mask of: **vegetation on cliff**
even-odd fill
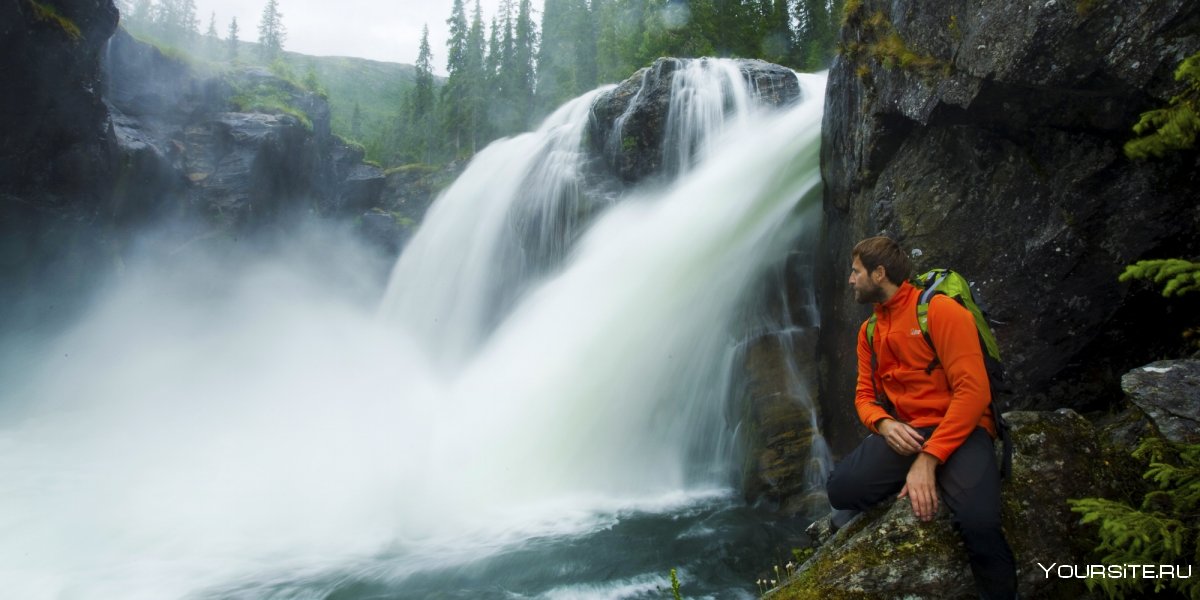
[[[1168,106],[1145,112],[1132,129],[1140,136],[1128,142],[1124,148],[1126,155],[1134,159],[1144,159],[1152,157],[1162,157],[1172,151],[1188,149],[1194,146],[1197,133],[1200,129],[1200,66],[1200,52],[1182,61],[1175,73],[1175,79],[1184,84],[1184,89],[1170,99]]]
[[[1177,444],[1155,436],[1144,440],[1132,454],[1136,458],[1145,461],[1147,468],[1143,477],[1152,483],[1152,488],[1143,495],[1136,509],[1131,501],[1100,498],[1087,498],[1069,501],[1073,510],[1083,515],[1082,522],[1095,524],[1100,542],[1096,549],[1104,565],[1190,565],[1200,562],[1200,454],[1200,444]],[[1200,582],[1194,577],[1174,577],[1152,578],[1099,576],[1086,579],[1089,589],[1100,588],[1109,598],[1124,598],[1126,593],[1138,595],[1152,591],[1156,594],[1170,588],[1192,599],[1200,598]]]
[[[1094,524],[1099,542],[1095,550],[1105,565],[1188,565],[1200,562],[1200,444],[1185,444],[1158,437],[1149,437],[1142,440],[1131,455],[1146,467],[1143,478],[1152,484],[1140,497],[1116,499],[1093,497],[1071,500],[1072,510],[1082,515],[1082,522]],[[1185,83],[1185,90],[1171,98],[1168,106],[1143,113],[1133,130],[1141,136],[1125,144],[1125,154],[1133,159],[1161,158],[1169,152],[1193,148],[1200,123],[1196,102],[1200,101],[1200,52],[1184,60],[1175,71],[1175,79]],[[1161,286],[1164,298],[1200,291],[1200,263],[1173,258],[1140,261],[1127,267],[1119,278],[1123,283],[1136,279],[1150,280]],[[1200,583],[1193,577],[1150,578],[1101,576],[1087,578],[1088,589],[1100,588],[1109,598],[1124,598],[1126,593],[1142,594],[1151,591],[1156,594],[1170,588],[1193,600],[1200,599]]]
[[[844,0],[758,0],[673,2],[666,0],[545,0],[539,25],[530,0],[503,0],[491,23],[486,23],[479,2],[453,1],[449,15],[450,35],[446,49],[430,48],[414,67],[335,57],[310,57],[283,51],[283,19],[286,3],[270,2],[264,12],[273,14],[271,31],[260,31],[258,43],[236,40],[238,27],[231,21],[225,40],[218,38],[220,15],[211,15],[206,33],[201,34],[193,3],[182,0],[121,0],[124,25],[139,38],[177,55],[184,54],[218,72],[233,65],[269,66],[279,58],[294,72],[313,74],[307,88],[327,90],[334,133],[362,144],[369,158],[387,166],[419,162],[438,164],[470,156],[493,140],[526,130],[562,103],[605,82],[619,81],[662,56],[690,57],[711,56],[758,58],[804,70],[820,70],[832,59],[837,20]],[[440,62],[445,68],[446,78],[434,76]]]

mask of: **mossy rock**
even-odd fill
[[[1047,579],[1036,563],[1085,564],[1091,543],[1067,504],[1068,499],[1106,494],[1114,484],[1114,471],[1092,425],[1073,410],[1049,412],[1011,412],[1006,415],[1012,427],[1015,450],[1012,475],[1004,482],[1002,510],[1006,535],[1016,558],[1020,591],[1023,597],[1088,597],[1081,580]],[[907,498],[877,506],[857,517],[831,537],[799,570],[794,580],[769,596],[774,599],[813,599],[884,598],[945,599],[978,598],[960,537],[953,529],[944,503],[933,522],[918,522]]]

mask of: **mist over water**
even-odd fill
[[[376,279],[378,257],[347,236],[313,228],[285,246],[214,257],[201,252],[138,259],[111,281],[75,328],[22,349],[27,340],[4,339],[0,430],[0,595],[24,598],[330,597],[427,597],[655,597],[666,576],[650,544],[669,550],[695,582],[711,578],[710,590],[739,589],[732,573],[700,573],[683,565],[756,531],[733,498],[737,442],[726,404],[737,332],[733,322],[746,290],[814,223],[819,206],[818,144],[824,77],[801,75],[806,101],[781,113],[760,112],[739,99],[736,128],[713,122],[701,147],[691,140],[676,183],[613,201],[585,232],[572,235],[543,224],[545,256],[511,260],[530,230],[513,227],[512,216],[540,202],[533,214],[557,214],[578,198],[579,145],[594,91],[562,108],[536,132],[496,143],[481,153],[437,203],[395,267],[385,292]],[[730,94],[731,83],[703,93]]]

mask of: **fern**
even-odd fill
[[[1119,277],[1119,281],[1125,282],[1134,279],[1148,279],[1160,284],[1164,284],[1162,292],[1163,296],[1168,297],[1195,291],[1200,291],[1200,263],[1182,259],[1173,258],[1171,259],[1144,260],[1128,266]]]
[[[1200,129],[1200,52],[1185,59],[1176,70],[1174,79],[1185,83],[1184,91],[1170,99],[1168,106],[1143,113],[1133,128],[1138,137],[1126,143],[1124,149],[1127,156],[1132,159],[1145,159],[1151,156],[1162,158],[1169,151],[1186,149],[1194,146],[1197,133]]]
[[[1103,498],[1084,498],[1069,501],[1073,511],[1082,514],[1081,524],[1096,524],[1099,543],[1094,549],[1107,565],[1164,564],[1184,565],[1200,563],[1200,546],[1196,533],[1200,526],[1200,444],[1190,445],[1176,444],[1160,438],[1146,438],[1132,454],[1150,463],[1143,477],[1154,485],[1155,489],[1144,495],[1140,507],[1136,509],[1124,502]],[[1099,588],[1110,598],[1124,598],[1126,593],[1145,592],[1152,581],[1155,594],[1170,587],[1194,600],[1200,600],[1200,585],[1195,578],[1170,578],[1148,579],[1100,577],[1087,579],[1089,589]]]

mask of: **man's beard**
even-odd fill
[[[881,286],[871,283],[870,287],[863,289],[855,288],[854,292],[855,302],[862,304],[867,304],[882,303],[886,298],[883,288]]]

